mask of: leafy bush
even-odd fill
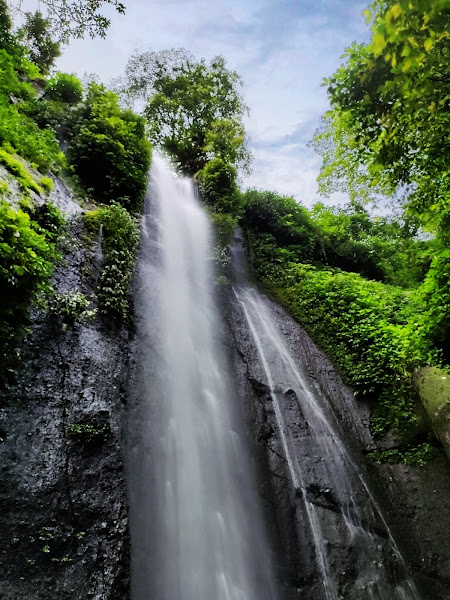
[[[222,249],[226,254],[232,241],[232,236],[237,224],[238,219],[227,213],[217,212],[210,211],[210,221],[212,225],[215,248]]]
[[[130,319],[129,288],[133,275],[139,241],[139,220],[128,213],[126,209],[118,204],[114,204],[86,214],[85,219],[89,227],[94,230],[103,227],[103,238],[102,245],[106,263],[100,278],[97,294],[100,304],[100,312],[118,319]]]
[[[0,145],[9,144],[19,154],[24,158],[36,164],[40,170],[45,172],[50,169],[57,170],[64,165],[64,157],[61,151],[53,133],[49,131],[42,131],[31,118],[23,113],[35,97],[36,93],[30,83],[23,81],[23,74],[31,78],[38,76],[38,70],[25,59],[19,61],[4,50],[0,50],[0,70],[2,74],[0,81]],[[11,97],[16,99],[17,103],[11,103]]]
[[[1,356],[0,379],[4,379],[11,368],[17,355],[16,347],[17,343],[26,331],[26,318],[30,305],[50,290],[50,278],[59,255],[54,243],[55,233],[47,232],[36,221],[32,221],[29,215],[20,210],[13,210],[7,202],[0,200],[0,287],[2,291],[2,303],[0,307],[0,350]]]
[[[325,264],[361,274],[365,277],[404,287],[415,287],[422,281],[429,266],[429,251],[432,246],[433,241],[421,239],[418,235],[419,231],[417,219],[407,215],[374,217],[360,204],[355,202],[343,207],[326,207],[318,202],[310,212],[312,223],[316,230],[317,240],[320,246],[320,253],[316,258]]]
[[[90,84],[81,124],[70,144],[69,151],[71,162],[83,188],[97,200],[105,203],[118,202],[130,210],[139,209],[147,188],[147,177],[151,155],[151,147],[145,136],[143,119],[130,111],[121,109],[115,94],[96,84]]]
[[[58,293],[54,295],[50,307],[50,312],[57,317],[61,318],[65,325],[69,324],[72,325],[76,322],[82,321],[86,319],[92,319],[96,314],[96,309],[89,310],[88,307],[90,303],[89,299],[81,293],[73,292],[68,292],[70,293],[62,294]]]
[[[58,72],[48,81],[45,90],[45,98],[51,100],[67,104],[76,104],[82,101],[83,93],[83,88],[81,83],[75,75],[66,73]]]
[[[204,168],[197,173],[198,180],[200,184],[203,200],[217,212],[227,213],[234,217],[239,216],[242,212],[242,197],[238,189],[236,181],[237,175],[237,171],[234,166],[218,158],[215,158],[208,162]]]
[[[296,255],[298,259],[303,261],[312,260],[317,253],[316,248],[316,233],[307,210],[290,197],[280,196],[273,192],[256,190],[252,189],[247,191],[244,195],[245,209],[245,218],[249,227],[263,234],[268,234],[272,235],[277,244],[286,248]]]
[[[416,294],[418,298],[426,307],[426,311],[421,323],[430,339],[441,349],[446,359],[450,361],[450,250],[446,248],[435,256],[422,286],[417,290]]]
[[[46,130],[41,130],[32,119],[25,115],[20,113],[15,105],[5,106],[0,105],[0,144],[4,146],[8,144],[22,157],[35,164],[40,171],[45,173],[51,170],[57,173],[65,164],[65,159],[53,132]]]
[[[56,242],[63,232],[65,224],[65,218],[62,212],[50,202],[47,202],[41,206],[34,209],[33,216],[34,219],[43,230],[43,232],[48,239],[53,242]]]

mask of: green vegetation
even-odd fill
[[[100,85],[93,83],[88,87],[86,100],[82,108],[82,122],[75,131],[69,147],[69,154],[73,168],[82,186],[96,201],[106,203],[119,202],[129,210],[139,211],[147,186],[147,175],[150,164],[151,148],[145,136],[144,119],[131,111],[119,108],[117,96]]]
[[[435,243],[431,266],[422,289],[423,302],[429,304],[427,328],[430,339],[450,358],[450,309],[448,279],[450,271],[449,234],[450,228],[449,195],[448,131],[450,123],[448,83],[448,70],[450,26],[450,5],[444,0],[424,0],[419,3],[374,0],[365,14],[373,32],[369,45],[354,45],[346,51],[346,62],[326,82],[332,109],[326,114],[325,129],[315,137],[315,146],[323,158],[321,181],[326,192],[337,188],[350,190],[353,195],[371,196],[371,190],[394,193],[406,187],[407,197],[403,207],[405,216],[412,215],[424,229],[434,235]]]
[[[58,72],[47,82],[45,89],[45,97],[47,100],[51,100],[71,105],[79,104],[83,97],[83,88],[81,83],[74,75]]]
[[[249,232],[255,273],[266,289],[285,305],[295,318],[304,325],[339,368],[344,378],[358,393],[367,397],[373,405],[371,429],[379,437],[392,429],[407,452],[415,453],[414,446],[422,443],[423,427],[416,413],[416,397],[411,378],[416,368],[427,363],[440,363],[439,352],[428,335],[428,306],[423,302],[421,284],[435,240],[426,241],[414,235],[417,229],[413,221],[399,217],[373,218],[359,204],[329,209],[320,204],[309,211],[290,198],[278,196],[274,193],[250,190],[245,193],[245,218]],[[394,456],[399,457],[403,454],[400,447]]]
[[[184,50],[171,50],[157,53],[152,52],[133,56],[127,64],[125,77],[122,86],[126,95],[132,99],[138,98],[146,101],[144,112],[147,119],[150,139],[155,145],[162,148],[170,154],[183,172],[193,176],[212,159],[219,159],[224,163],[234,166],[248,166],[249,156],[245,143],[245,135],[242,119],[247,109],[237,90],[241,82],[238,74],[227,69],[225,60],[220,56],[213,59],[208,66],[204,60],[197,61]]]
[[[434,443],[425,442],[417,446],[410,450],[404,449],[395,449],[379,451],[374,451],[368,454],[368,458],[378,463],[397,463],[401,462],[406,464],[422,466],[431,461],[439,457],[441,453]]]
[[[68,436],[76,441],[86,442],[92,444],[103,442],[107,437],[110,431],[109,426],[104,425],[101,429],[90,424],[80,423],[71,423],[68,427],[67,432]]]
[[[56,59],[61,53],[60,43],[52,38],[50,27],[50,21],[44,18],[39,11],[33,14],[29,12],[25,13],[25,23],[22,28],[18,31],[18,37],[27,50],[29,60],[38,67],[42,75],[48,75],[48,74]]]
[[[97,295],[100,305],[100,312],[117,319],[129,320],[131,316],[129,301],[129,288],[133,274],[139,242],[139,219],[133,216],[123,207],[118,204],[114,204],[86,214],[85,220],[91,231],[97,231],[101,225],[103,238],[102,245],[106,263],[101,275],[97,291]]]
[[[29,171],[21,161],[4,150],[0,147],[0,163],[4,165],[10,173],[14,175],[24,191],[32,190],[38,194],[42,194],[42,190],[34,180]]]
[[[88,308],[91,302],[87,297],[80,293],[74,292],[68,292],[70,293],[62,294],[56,293],[52,299],[50,306],[50,312],[55,316],[62,319],[63,325],[64,330],[68,325],[72,325],[76,322],[94,318],[96,314],[96,309],[90,309]]]
[[[50,280],[59,255],[58,242],[65,223],[61,213],[49,202],[42,204],[43,196],[53,190],[52,173],[72,176],[80,188],[94,201],[114,205],[109,209],[99,209],[98,214],[104,222],[105,269],[101,276],[98,293],[101,312],[108,312],[116,318],[128,317],[128,287],[131,277],[138,240],[137,220],[113,202],[119,202],[134,212],[139,210],[146,189],[151,147],[145,136],[143,118],[119,107],[117,96],[100,85],[92,84],[85,90],[77,78],[72,74],[56,73],[47,82],[41,77],[47,75],[60,51],[58,36],[80,35],[84,32],[103,34],[109,22],[97,13],[102,5],[110,4],[122,12],[123,6],[115,0],[97,3],[77,3],[77,12],[72,14],[73,4],[51,0],[41,3],[51,11],[45,16],[39,13],[25,15],[25,25],[15,33],[5,0],[0,1],[0,161],[24,192],[22,198],[15,198],[15,187],[5,180],[0,181],[0,285],[2,289],[2,306],[0,312],[0,349],[1,357],[0,380],[4,381],[13,370],[18,354],[18,343],[27,332],[27,318],[30,307],[52,296]],[[89,306],[90,300],[78,293],[54,294],[49,309],[62,323],[63,330],[77,321],[95,316],[97,310]],[[6,199],[18,204],[21,210],[16,210]],[[60,142],[68,149],[66,157],[61,150]],[[44,90],[44,94],[37,95],[36,89]],[[59,31],[52,26],[57,19]]]
[[[0,310],[0,347],[1,357],[0,380],[4,380],[9,371],[13,368],[17,354],[16,345],[26,331],[26,322],[29,306],[50,292],[50,279],[56,262],[59,258],[56,242],[62,228],[63,219],[58,211],[49,204],[33,221],[28,214],[20,210],[13,210],[9,204],[2,200],[0,204],[0,286],[2,290],[2,304]]]
[[[441,365],[450,358],[450,322],[449,179],[447,143],[449,121],[448,68],[450,8],[445,0],[419,2],[374,0],[364,13],[373,33],[369,45],[352,45],[344,55],[345,63],[326,81],[331,107],[312,143],[324,160],[318,185],[325,196],[337,190],[350,194],[351,204],[343,208],[328,208],[319,203],[310,211],[270,192],[247,192],[245,215],[250,232],[255,270],[260,280],[316,338],[358,393],[364,394],[372,401],[372,431],[379,436],[393,429],[401,445],[393,450],[371,453],[376,461],[422,464],[436,455],[435,441],[424,443],[424,429],[415,409],[417,397],[412,382],[413,371],[424,364]],[[405,199],[389,217],[372,218],[361,203],[378,199],[382,194],[398,205],[401,192]]]
[[[217,285],[224,285],[230,239],[238,220],[248,229],[254,270],[262,285],[288,308],[329,354],[355,392],[368,398],[372,407],[372,432],[379,436],[394,430],[399,444],[396,449],[371,454],[371,459],[421,464],[436,454],[416,410],[416,395],[411,381],[415,370],[425,364],[445,366],[450,357],[450,230],[448,152],[449,96],[447,74],[450,9],[446,0],[427,0],[417,3],[374,0],[365,14],[372,29],[371,43],[348,48],[344,65],[326,81],[332,107],[312,144],[324,159],[319,188],[326,195],[338,189],[350,194],[351,204],[340,208],[317,204],[309,211],[292,198],[265,191],[239,192],[238,171],[248,169],[250,160],[243,123],[247,109],[238,91],[241,81],[220,56],[207,63],[181,50],[139,54],[130,59],[122,83],[121,98],[142,103],[142,117],[121,106],[118,95],[95,82],[84,88],[73,74],[56,73],[46,82],[41,78],[48,73],[60,49],[59,40],[88,33],[103,35],[109,23],[97,10],[108,4],[123,13],[124,6],[116,0],[76,3],[48,0],[41,2],[49,13],[28,15],[22,31],[14,35],[5,0],[0,0],[0,161],[24,190],[16,211],[3,199],[0,203],[0,283],[6,299],[0,311],[0,342],[3,380],[14,361],[16,342],[25,333],[28,308],[49,292],[63,218],[50,202],[38,207],[36,196],[52,191],[52,174],[67,173],[88,199],[102,204],[84,219],[92,234],[101,233],[105,264],[96,292],[100,315],[119,321],[130,321],[129,291],[139,240],[138,214],[146,190],[151,151],[150,141],[171,155],[181,171],[195,177],[212,222],[216,241],[211,255],[217,266]],[[65,327],[95,314],[88,298],[76,292],[54,296],[50,309]],[[67,433],[72,438],[98,442],[108,431],[88,424],[71,424]],[[389,216],[373,217],[363,204],[383,194],[398,204]],[[0,181],[0,193],[6,197],[11,192],[7,181]],[[407,199],[399,206],[400,191]],[[45,90],[39,98],[35,87]]]

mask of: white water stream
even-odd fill
[[[220,349],[219,323],[211,298],[212,284],[209,271],[210,244],[208,219],[197,203],[191,182],[175,176],[163,159],[153,157],[151,207],[143,222],[143,239],[138,276],[137,307],[137,326],[141,349],[140,398],[132,420],[133,440],[129,453],[130,522],[132,545],[132,600],[275,600],[271,568],[252,470],[240,427],[236,400],[230,388],[226,363]]]

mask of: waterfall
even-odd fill
[[[321,582],[321,592],[312,596],[318,600],[339,600],[346,597],[355,600],[419,600],[419,594],[410,578],[404,561],[380,509],[366,482],[362,471],[353,459],[345,443],[345,435],[327,397],[318,385],[312,385],[302,355],[294,357],[293,349],[274,312],[274,305],[254,288],[248,286],[243,261],[243,241],[237,236],[237,243],[232,251],[236,283],[233,288],[236,299],[247,325],[255,349],[247,351],[260,357],[256,364],[257,373],[248,373],[266,386],[278,431],[279,447],[272,441],[271,451],[282,452],[286,460],[287,470],[314,549],[317,575]],[[351,569],[351,578],[344,572]]]
[[[136,285],[136,390],[129,423],[127,462],[130,514],[132,574],[132,600],[274,600],[270,553],[267,547],[253,472],[239,418],[239,409],[221,346],[221,326],[212,298],[209,222],[196,200],[192,183],[175,175],[160,156],[154,156],[151,174],[151,190],[143,219],[141,248]]]

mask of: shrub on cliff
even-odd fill
[[[50,278],[53,272],[54,265],[59,256],[55,243],[63,225],[62,214],[53,206],[44,207],[36,215],[36,220],[32,220],[28,214],[20,210],[14,210],[6,201],[0,201],[0,287],[2,291],[2,302],[0,308],[0,380],[5,378],[17,355],[16,344],[24,334],[27,314],[31,304],[50,290]]]
[[[117,96],[100,85],[93,83],[88,88],[87,100],[82,112],[82,120],[70,144],[69,155],[75,173],[78,177],[81,185],[91,197],[98,201],[108,204],[117,201],[129,210],[138,211],[147,187],[147,175],[150,164],[151,147],[145,136],[143,119],[131,111],[120,109]]]

